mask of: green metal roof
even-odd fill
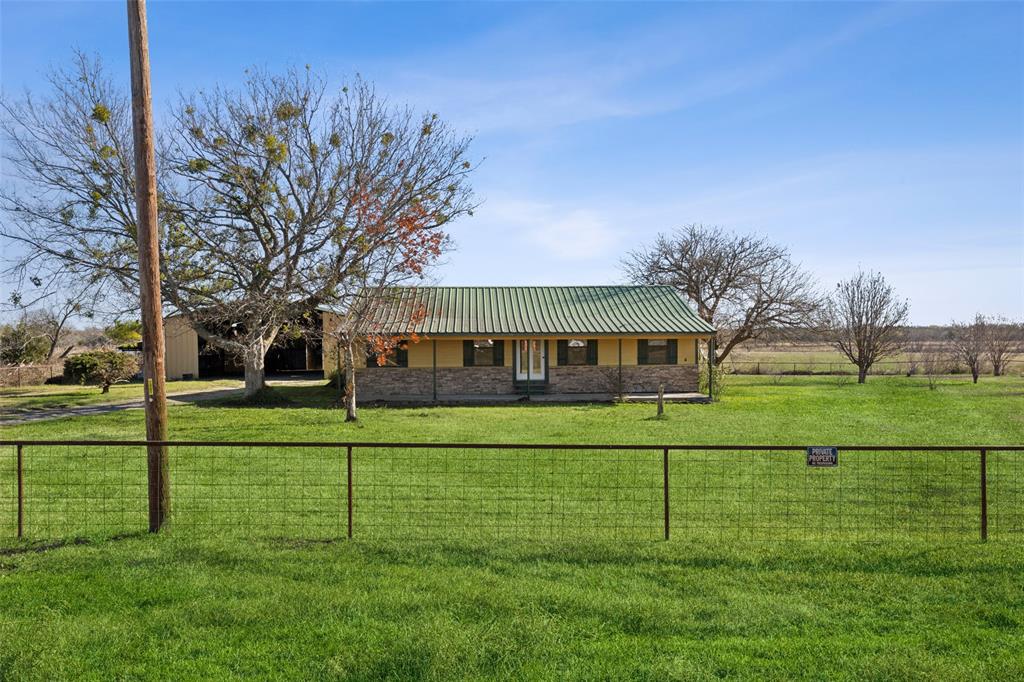
[[[576,335],[714,334],[714,328],[695,314],[675,290],[666,286],[513,286],[509,287],[399,287],[375,312],[374,326],[386,333],[414,333],[430,336],[489,336]],[[408,329],[408,320],[413,310],[424,310],[424,318]]]

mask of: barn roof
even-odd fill
[[[481,287],[397,287],[375,307],[373,326],[381,332],[403,334],[414,333],[429,336],[454,336],[609,335],[690,334],[709,335],[715,332],[713,327],[695,314],[675,290],[666,286],[487,286]],[[420,318],[410,326],[409,318]]]

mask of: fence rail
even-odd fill
[[[911,538],[946,539],[1024,539],[1024,446],[840,446],[838,467],[810,467],[802,445],[646,445],[323,442],[37,440],[0,442],[0,538],[52,539],[143,532],[148,527],[147,446],[166,445],[170,456],[171,532],[318,539],[350,537],[427,539],[459,537],[488,538],[649,540],[688,537],[769,541],[799,539],[876,540]]]
[[[22,365],[0,366],[0,387],[17,387],[42,385],[56,377],[62,376],[63,368],[62,364],[47,364],[43,365]]]
[[[734,374],[759,375],[857,375],[857,366],[845,360],[826,361],[774,359],[776,360],[735,360],[730,357],[721,363],[722,367]],[[909,374],[926,375],[925,362],[920,360],[884,360],[873,363],[868,375],[891,376]],[[931,374],[939,376],[958,376],[970,374],[969,368],[950,362],[933,370]],[[1011,360],[1006,363],[1003,374],[1012,374],[1024,371],[1024,360]],[[992,368],[987,368],[985,372],[990,372]]]

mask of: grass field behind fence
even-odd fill
[[[143,383],[135,382],[115,384],[104,394],[98,386],[53,384],[24,386],[0,386],[0,416],[16,417],[22,413],[29,413],[35,410],[52,410],[64,408],[143,400]],[[175,380],[166,382],[166,394],[172,396],[221,389],[236,389],[242,386],[241,379],[204,379],[187,381]]]
[[[447,538],[563,540],[572,539],[641,541],[665,538],[665,466],[663,450],[435,448],[380,447],[352,448],[352,533],[358,539],[427,539]],[[980,468],[978,451],[842,451],[838,468],[810,468],[802,451],[680,450],[668,452],[668,524],[675,538],[711,537],[750,541],[821,540],[974,539],[980,532]],[[348,536],[348,464],[346,447],[190,446],[169,447],[173,531],[197,536],[217,534],[304,539],[336,539]],[[110,536],[143,531],[148,526],[145,448],[140,446],[29,445],[23,449],[24,537],[39,540]],[[1024,533],[1024,452],[992,451],[987,454],[988,531],[991,539],[1020,539]],[[16,449],[7,446],[0,457],[1,533],[9,539],[16,534]]]
[[[183,476],[173,490],[172,532],[154,536],[138,531],[110,540],[0,542],[0,679],[328,679],[937,680],[1024,680],[1024,542],[1001,534],[1001,458],[990,454],[993,542],[977,542],[976,453],[900,460],[889,450],[870,463],[842,450],[839,469],[807,471],[802,452],[756,460],[726,451],[671,455],[672,542],[659,542],[659,451],[637,460],[637,541],[607,540],[577,532],[511,538],[528,521],[562,520],[548,506],[532,517],[520,499],[512,506],[509,536],[406,530],[392,542],[391,499],[364,488],[367,480],[388,484],[392,463],[371,452],[355,453],[355,542],[287,538],[274,527],[287,517],[248,505],[248,483],[268,483],[300,459],[324,499],[305,494],[306,530],[337,538],[344,528],[341,454],[299,449],[297,459],[257,450],[248,457],[185,448],[175,456]],[[506,406],[491,408],[367,409],[358,425],[344,423],[328,389],[284,388],[287,403],[275,408],[244,408],[210,404],[170,407],[171,437],[192,440],[332,440],[339,441],[701,443],[946,445],[1024,443],[1024,379],[942,380],[934,391],[918,378],[872,378],[863,386],[823,377],[729,377],[723,401],[712,405],[668,405],[665,418],[655,419],[653,405]],[[89,527],[82,515],[51,509],[51,520],[102,536],[124,526],[145,527],[142,449],[113,450],[102,527]],[[0,438],[140,438],[144,432],[142,411],[125,412],[0,428]],[[897,506],[854,501],[862,482],[899,482],[901,462],[943,477],[918,490],[934,507],[921,507],[921,498],[896,498]],[[25,464],[74,480],[97,463],[82,451],[52,450]],[[414,463],[394,459],[395,473],[430,484],[445,458],[465,454],[455,447]],[[840,516],[828,505],[793,504],[801,495],[839,492],[814,486],[840,482],[850,513]],[[904,534],[899,524],[922,516],[936,522],[949,512],[950,534]],[[524,458],[500,462],[508,481],[523,481],[541,453],[527,450]],[[776,524],[797,522],[769,542],[749,542],[755,523]],[[811,525],[845,530],[837,538],[794,541]],[[882,542],[858,542],[857,518]],[[4,473],[0,503],[8,506],[14,481]],[[0,471],[11,472],[13,449],[1,448]],[[698,523],[728,523],[733,532],[686,527]],[[185,520],[219,519],[215,527],[181,527]],[[28,530],[40,532],[38,509],[29,507]],[[434,490],[429,505],[441,512],[445,492]],[[888,513],[894,536],[874,533]],[[606,469],[578,467],[573,475],[599,476]],[[131,506],[115,506],[123,483]],[[214,506],[210,497],[244,493]],[[374,530],[370,512],[387,523]]]
[[[742,374],[777,374],[782,373],[841,374],[856,375],[857,367],[840,352],[827,344],[795,342],[737,347],[722,363],[726,368]],[[966,374],[970,372],[963,363],[955,358],[948,345],[941,342],[930,342],[921,349],[909,349],[877,361],[870,370],[871,375],[899,375],[909,373],[919,375],[926,373],[928,363],[935,365],[932,371],[942,374]],[[1024,354],[1009,354],[1004,372],[1007,376],[1019,376],[1024,372]],[[987,359],[982,358],[982,374],[991,374],[991,366]]]

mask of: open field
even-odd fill
[[[139,679],[608,679],[1009,680],[1024,677],[1024,587],[1024,553],[1018,545],[965,543],[956,546],[795,544],[769,548],[674,543],[502,545],[245,542],[185,540],[171,536],[130,538],[39,553],[0,556],[0,678],[25,680],[134,678]]]
[[[737,348],[726,359],[723,364],[732,371],[745,374],[806,373],[841,373],[856,374],[856,366],[829,344],[805,342],[750,344]],[[922,362],[926,354],[919,350],[908,350],[882,360],[872,367],[872,374],[887,375],[906,374],[912,370],[918,374],[923,372]],[[931,342],[923,346],[942,357],[943,374],[950,371],[956,374],[967,373],[967,369],[960,363],[950,358],[949,349],[940,342]],[[1006,373],[1015,376],[1024,376],[1024,354],[1012,355]],[[991,369],[987,361],[984,365],[984,371],[990,373]]]
[[[669,404],[665,420],[654,419],[655,406],[649,404],[552,406],[523,404],[491,407],[363,408],[361,422],[346,425],[342,411],[327,408],[336,400],[336,391],[324,386],[282,386],[275,389],[290,402],[282,406],[244,408],[209,402],[170,407],[170,436],[175,439],[214,440],[326,440],[535,443],[539,442],[757,444],[824,443],[898,445],[902,444],[947,445],[1024,442],[1024,377],[984,378],[975,386],[965,377],[944,378],[932,392],[925,379],[916,377],[871,377],[864,386],[839,377],[774,377],[727,376],[724,400],[713,405]],[[142,411],[124,412],[2,428],[2,438],[48,438],[55,439],[140,438],[145,434]]]
[[[18,679],[116,676],[197,678],[249,676],[378,679],[524,678],[743,679],[1010,679],[1024,677],[1024,547],[1018,538],[979,543],[976,538],[975,458],[961,471],[964,484],[962,530],[944,541],[888,537],[872,542],[777,539],[713,533],[698,541],[685,534],[685,487],[674,483],[673,498],[680,501],[672,542],[654,542],[659,526],[643,523],[645,541],[586,540],[571,535],[528,542],[511,534],[482,539],[448,534],[394,541],[368,532],[347,543],[335,525],[318,541],[237,538],[227,529],[182,525],[163,537],[140,534],[49,549],[8,541],[0,557],[0,604],[0,640],[19,644],[0,648],[0,677]],[[363,409],[359,425],[344,424],[329,388],[289,386],[277,389],[290,402],[276,408],[200,404],[171,407],[172,438],[201,440],[319,440],[559,443],[1024,444],[1024,378],[944,379],[934,392],[919,378],[872,378],[863,386],[829,377],[732,377],[720,404],[667,406],[667,418],[654,419],[654,405],[513,406],[458,408]],[[2,428],[1,438],[139,438],[143,431],[141,410]],[[206,484],[239,483],[240,458],[192,448],[180,461]],[[720,480],[744,491],[765,472],[745,467]],[[779,512],[770,494],[754,499],[765,518]],[[232,507],[190,506],[191,514],[225,514]],[[331,490],[341,491],[341,469],[329,470]],[[903,500],[917,513],[931,497]],[[738,495],[729,500],[745,513],[754,507]],[[839,471],[856,472],[847,458]],[[313,464],[302,475],[321,474]]]
[[[143,384],[139,382],[112,385],[108,393],[102,393],[100,387],[92,386],[49,384],[36,386],[10,387],[0,387],[0,412],[9,413],[80,406],[127,402],[143,399]],[[196,392],[218,388],[238,388],[242,386],[242,381],[237,379],[214,379],[210,380],[170,381],[166,382],[167,395]]]

